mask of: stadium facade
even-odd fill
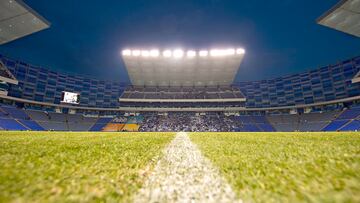
[[[335,101],[345,99],[356,100],[360,94],[360,83],[351,82],[360,70],[360,57],[355,57],[350,59],[326,66],[305,72],[266,80],[242,82],[233,82],[232,87],[238,87],[246,98],[245,108],[262,108],[303,105]],[[119,108],[120,104],[119,99],[130,84],[114,81],[104,80],[100,80],[89,77],[77,75],[59,73],[45,68],[36,66],[3,56],[0,56],[1,60],[20,83],[17,85],[10,85],[8,92],[8,96],[28,100],[53,104],[61,104],[61,91],[79,92],[81,96],[79,105],[86,107],[109,108]],[[144,96],[140,96],[142,100]]]

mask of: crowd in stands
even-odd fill
[[[248,116],[250,115],[244,116],[226,115],[223,113],[214,113],[210,112],[204,113],[197,113],[185,112],[183,113],[179,113],[155,114],[157,113],[144,114],[144,120],[140,128],[140,131],[155,131],[153,132],[162,131],[182,131],[197,132],[201,131],[216,132],[226,132],[249,131],[274,131],[272,127],[264,129],[263,126],[271,126],[266,119],[265,116]]]

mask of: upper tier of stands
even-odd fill
[[[139,87],[129,86],[124,92],[121,97],[123,99],[234,99],[245,98],[241,92],[239,88],[227,86],[228,87]]]

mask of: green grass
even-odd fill
[[[192,133],[191,138],[200,148],[205,156],[209,158],[220,170],[234,188],[241,199],[252,202],[297,202],[301,201],[314,202],[360,202],[360,133]]]
[[[133,193],[142,185],[148,166],[152,167],[165,146],[173,137],[175,133],[76,133],[54,132],[0,132],[0,202],[87,202],[91,201],[100,202],[108,202],[129,201]]]

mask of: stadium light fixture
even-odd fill
[[[131,50],[125,49],[127,50],[123,50],[122,53],[123,56],[130,56],[131,54]]]
[[[175,50],[173,51],[173,55],[175,58],[179,58],[183,57],[184,53],[184,51],[180,49]]]
[[[133,50],[132,52],[132,56],[140,56],[141,52],[140,50]]]
[[[145,57],[149,57],[150,56],[150,52],[147,50],[142,50],[141,52],[141,56]]]
[[[150,56],[153,57],[158,57],[159,55],[159,50],[150,50]]]
[[[172,55],[172,51],[170,50],[167,50],[163,51],[163,56],[166,57],[171,57]]]
[[[208,51],[206,50],[202,50],[200,51],[199,52],[199,56],[204,57],[208,56]]]
[[[192,50],[188,50],[190,51],[187,51],[187,57],[192,58],[190,57],[195,57],[196,56],[196,52]]]
[[[242,48],[238,48],[236,51],[237,54],[245,54],[245,50]]]

